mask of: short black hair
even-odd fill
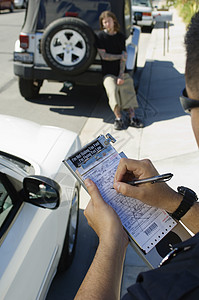
[[[199,10],[192,18],[187,30],[185,37],[186,57],[186,62],[185,75],[186,83],[189,88],[190,89],[199,96]]]

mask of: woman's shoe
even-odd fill
[[[114,129],[116,130],[120,130],[124,129],[124,124],[122,119],[118,118],[116,118],[114,122]]]
[[[137,128],[143,128],[144,126],[144,125],[138,118],[132,117],[134,118],[130,119],[129,126],[131,126]]]

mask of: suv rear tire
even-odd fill
[[[95,58],[96,54],[95,39],[94,33],[87,23],[80,19],[72,17],[66,17],[57,20],[50,24],[46,29],[43,35],[41,42],[41,51],[44,58],[49,67],[57,71],[61,71],[68,75],[77,75],[83,72],[88,68]]]
[[[19,89],[22,96],[26,99],[32,99],[37,98],[40,89],[43,83],[43,80],[37,80],[25,79],[21,77],[19,77],[19,82],[18,80],[19,85]]]

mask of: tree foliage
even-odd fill
[[[192,16],[198,11],[199,11],[199,0],[167,0],[167,2],[166,2],[168,7],[172,6],[176,7],[179,11],[180,15],[183,19],[186,24],[189,24],[190,21]]]

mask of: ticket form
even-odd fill
[[[74,164],[73,169],[78,177],[83,181],[87,178],[90,178],[97,186],[103,198],[116,212],[120,218],[124,227],[127,231],[131,239],[142,249],[144,253],[148,253],[165,235],[175,227],[177,223],[175,221],[166,211],[149,206],[136,199],[124,196],[121,194],[117,193],[113,186],[114,176],[121,157],[115,149],[110,145],[108,150],[103,151],[100,145],[98,145],[100,149],[95,155],[88,155],[87,159],[82,159],[82,156],[74,156],[70,158],[70,165]],[[76,162],[80,159],[82,164]]]

